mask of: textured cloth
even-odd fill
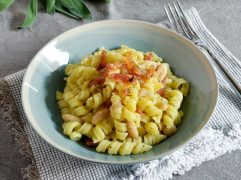
[[[127,179],[167,179],[171,178],[173,174],[182,174],[186,171],[190,170],[192,167],[200,165],[204,161],[210,160],[225,153],[241,148],[241,124],[239,121],[241,114],[241,110],[240,97],[218,70],[219,69],[215,68],[219,85],[219,95],[216,109],[209,123],[196,138],[177,151],[158,160],[151,161],[146,163],[138,164],[131,166],[119,166],[103,165],[90,163],[76,159],[58,151],[49,145],[36,134],[28,122],[24,114],[21,105],[20,92],[22,77],[25,71],[21,71],[8,77],[4,78],[8,84],[15,101],[20,114],[23,127],[31,147],[29,155],[33,155],[33,169],[35,166],[35,161],[38,172],[34,177],[31,173],[31,169],[27,172],[27,176],[35,178],[39,177],[43,179],[103,179],[110,178],[114,179],[118,178]],[[241,78],[241,66],[239,61],[225,48],[215,39],[202,23],[195,9],[189,9],[186,13],[193,27],[208,46],[213,53],[217,56],[235,78],[237,80]],[[164,23],[159,25],[165,26]]]

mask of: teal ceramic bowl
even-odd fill
[[[218,93],[216,76],[213,69],[205,55],[189,40],[173,32],[153,24],[139,21],[127,20],[106,20],[92,23],[80,26],[64,33],[51,41],[40,50],[32,60],[25,74],[22,85],[22,104],[26,115],[32,126],[39,135],[52,146],[61,151],[70,155],[84,160],[101,163],[116,164],[132,164],[151,160],[162,157],[176,150],[192,139],[205,125],[208,121],[215,107]],[[177,133],[159,144],[154,146],[152,150],[142,154],[126,156],[110,155],[95,152],[95,149],[89,148],[80,142],[73,142],[63,135],[61,127],[61,118],[55,98],[55,92],[62,89],[65,85],[63,80],[64,76],[64,69],[68,63],[77,63],[81,58],[103,46],[108,49],[113,49],[118,47],[124,44],[141,51],[154,51],[166,61],[172,68],[175,74],[183,77],[190,82],[190,93],[183,103],[182,108],[185,114],[183,121],[178,127]]]

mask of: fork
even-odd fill
[[[219,68],[220,68],[223,73],[234,87],[241,96],[241,89],[240,85],[236,83],[236,82],[232,77],[231,75],[226,69],[219,61],[209,49],[196,33],[193,29],[188,21],[180,4],[178,0],[176,0],[176,2],[173,1],[173,9],[169,3],[166,7],[166,5],[164,5],[164,9],[168,18],[172,30],[176,31],[180,34],[183,35],[190,40],[196,45],[202,49],[200,50],[205,50],[214,61]]]

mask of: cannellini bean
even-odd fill
[[[133,138],[138,138],[138,131],[136,126],[134,122],[132,121],[127,120],[127,131],[130,137],[131,136]]]
[[[174,134],[177,130],[176,126],[172,125],[174,126],[169,127],[171,128],[164,127],[163,129],[163,133],[168,136],[170,136]]]
[[[81,122],[81,119],[78,117],[74,115],[70,114],[62,114],[62,119],[67,122],[68,121],[77,121]]]
[[[142,70],[144,71],[151,66],[152,66],[156,69],[159,63],[152,61],[146,61],[142,64],[138,64],[138,67]]]
[[[96,124],[102,120],[108,117],[110,112],[108,108],[103,108],[105,109],[102,109],[96,112],[93,116],[91,122],[94,124]]]
[[[162,81],[165,77],[167,73],[167,67],[163,64],[161,64],[157,67],[155,75],[157,76],[160,81]]]

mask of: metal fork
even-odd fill
[[[166,7],[164,4],[164,9],[166,13],[171,26],[171,29],[178,32],[178,33],[183,35],[189,39],[195,44],[203,50],[204,50],[207,52],[217,65],[222,71],[223,73],[234,87],[238,92],[241,96],[241,89],[240,85],[236,83],[236,82],[232,77],[231,75],[226,69],[213,54],[208,48],[205,44],[195,32],[188,21],[180,4],[178,0],[176,0],[176,2],[173,1],[173,9],[169,3]]]

